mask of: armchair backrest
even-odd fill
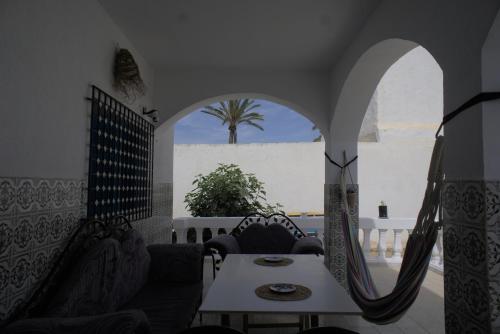
[[[273,223],[266,226],[258,223],[253,223],[247,227],[238,235],[236,237],[242,253],[247,254],[289,254],[297,239],[283,226],[277,223]]]
[[[289,217],[283,214],[279,213],[275,213],[267,216],[263,214],[259,213],[252,213],[243,218],[237,226],[231,231],[231,235],[235,236],[239,235],[243,231],[250,225],[255,224],[260,224],[264,226],[267,226],[271,224],[275,224],[280,225],[286,229],[295,239],[298,239],[307,236]]]

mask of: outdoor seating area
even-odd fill
[[[308,236],[287,216],[280,214],[274,214],[267,216],[256,213],[243,218],[238,225],[233,228],[229,234],[219,234],[204,243],[205,247],[214,250],[224,258],[229,254],[315,254],[320,255],[324,254],[322,242],[319,238]]]
[[[233,334],[403,333],[500,334],[500,61],[500,1],[333,0],[73,0],[0,0],[0,333]]]
[[[198,244],[188,244],[178,245],[156,244],[146,246],[142,237],[125,218],[119,217],[106,223],[99,221],[86,221],[72,238],[60,259],[42,285],[38,287],[33,297],[19,309],[11,320],[9,325],[2,329],[2,333],[82,333],[98,331],[102,333],[175,333],[190,327],[202,299],[204,254],[203,247]]]

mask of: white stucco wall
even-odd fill
[[[224,144],[174,145],[174,178],[173,217],[190,216],[185,209],[184,195],[193,189],[192,182],[197,174],[206,174],[214,170],[219,163],[233,163],[239,165],[244,172],[254,173],[258,179],[264,182],[269,203],[279,202],[283,205],[285,212],[303,212],[314,211],[323,212],[324,162],[324,143],[275,143],[271,144],[242,144],[232,145]],[[432,140],[421,139],[408,141],[395,141],[387,143],[359,143],[360,216],[378,216],[378,203],[383,200],[389,205],[389,212],[392,217],[416,217],[425,191],[427,169],[433,145]]]
[[[64,1],[60,0],[32,1],[28,5],[23,1],[8,0],[0,2],[0,150],[0,175],[8,177],[20,176],[52,178],[83,178],[88,170],[87,153],[89,102],[84,99],[90,92],[90,84],[94,84],[123,100],[112,87],[114,51],[117,45],[130,50],[137,62],[149,93],[130,105],[138,112],[143,104],[150,107],[153,88],[153,70],[109,17],[97,0],[81,1]]]
[[[436,61],[428,51],[421,47],[417,47],[406,54],[390,67],[382,78],[375,92],[377,104],[377,125],[380,141],[388,141],[406,138],[433,138],[443,116],[443,73]]]
[[[268,202],[273,203],[278,202],[285,206],[285,211],[323,211],[324,166],[323,161],[324,143],[274,143],[272,144],[243,144],[231,145],[227,144],[175,145],[174,150],[174,205],[173,213],[174,217],[189,215],[185,209],[184,198],[185,194],[193,189],[192,182],[197,174],[206,174],[214,170],[220,162],[226,164],[233,163],[239,165],[245,173],[254,173],[259,180],[265,183]]]

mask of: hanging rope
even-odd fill
[[[396,285],[390,294],[381,297],[377,290],[367,265],[362,248],[358,241],[357,234],[350,214],[347,196],[346,171],[348,171],[348,166],[341,167],[340,179],[342,215],[343,219],[341,223],[343,229],[346,247],[348,282],[351,295],[353,299],[363,311],[363,317],[369,321],[380,324],[390,323],[396,321],[404,314],[417,298],[419,291],[426,274],[440,225],[434,222],[439,208],[441,190],[444,179],[442,164],[444,138],[440,135],[436,141],[431,160],[427,181],[427,185],[421,209],[418,215],[415,227],[409,237]]]

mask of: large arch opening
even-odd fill
[[[288,101],[264,94],[243,93],[217,96],[195,103],[181,111],[158,128],[157,132],[169,133],[169,140],[162,140],[162,148],[156,151],[171,156],[155,166],[156,169],[170,169],[172,188],[172,215],[176,229],[175,237],[177,242],[205,240],[215,233],[220,233],[229,229],[225,224],[211,227],[204,226],[202,232],[193,227],[188,218],[194,214],[186,207],[185,195],[194,189],[193,181],[198,174],[206,175],[214,170],[221,164],[239,166],[242,172],[254,174],[264,185],[266,202],[284,213],[306,221],[313,221],[313,226],[301,226],[312,234],[319,235],[322,230],[324,170],[323,155],[325,143],[319,125],[315,125],[309,118],[304,108]],[[182,129],[181,126],[200,120],[200,115],[206,119],[212,117],[200,112],[208,105],[216,106],[219,102],[247,98],[255,101],[262,106],[261,110],[251,110],[264,113],[263,131],[250,127],[242,127],[243,133],[238,129],[238,138],[242,139],[235,145],[227,144],[227,125],[222,126],[220,120],[213,119],[211,127],[220,127],[219,135],[215,141],[205,141],[194,133],[199,130],[199,125]],[[187,141],[178,136],[179,128],[196,139]],[[245,138],[245,132],[254,131],[254,137],[262,135],[258,140]],[[189,231],[179,233],[181,221],[189,226]],[[236,225],[238,220],[233,219],[229,224]],[[276,113],[277,117],[269,117]],[[220,132],[226,133],[221,137]]]
[[[433,147],[435,134],[443,116],[443,74],[441,68],[431,54],[419,45],[401,57],[386,71],[376,87],[366,111],[358,138],[358,181],[363,190],[360,194],[359,213],[360,217],[378,217],[378,204],[383,200],[388,207],[389,216],[416,218],[424,194],[428,167]]]

